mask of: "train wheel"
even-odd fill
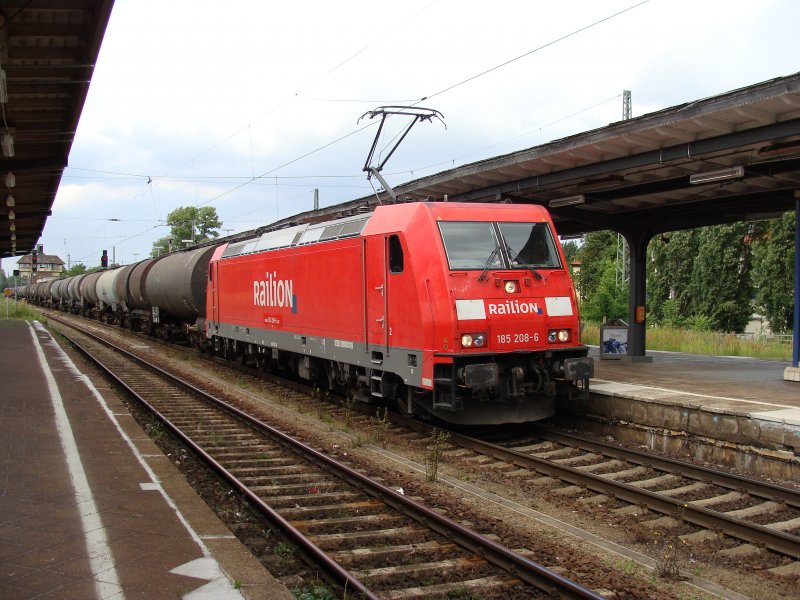
[[[407,417],[412,417],[416,415],[418,411],[416,404],[413,400],[413,393],[412,388],[406,387],[404,395],[402,392],[397,394],[396,399],[396,404],[401,415]]]

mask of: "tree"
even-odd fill
[[[591,321],[600,322],[610,319],[628,319],[629,291],[629,285],[617,286],[616,267],[615,260],[607,258],[600,263],[598,271],[600,274],[599,283],[593,291],[581,305],[581,313],[584,318]]]
[[[206,242],[219,237],[218,230],[222,224],[214,207],[204,207],[200,208],[191,206],[187,207],[180,207],[170,212],[167,218],[167,223],[171,228],[170,234],[154,242],[151,256],[155,257],[167,251],[191,245],[191,242],[184,242],[184,240],[193,240],[195,244]]]
[[[78,262],[73,265],[67,270],[63,273],[65,277],[73,276],[83,274],[87,272],[87,267],[82,263]]]
[[[752,314],[752,302],[753,290],[750,277],[751,254],[750,250],[748,225],[743,223],[703,228],[700,232],[698,251],[694,262],[689,285],[691,315],[709,317],[713,330],[740,332],[746,327]]]
[[[795,234],[795,216],[793,212],[787,212],[779,219],[770,221],[765,227],[765,231],[753,244],[753,282],[757,290],[756,297],[757,305],[767,319],[773,332],[789,332],[793,330],[794,277]]]
[[[581,267],[579,279],[579,284],[582,298],[590,298],[599,287],[609,260],[613,266],[616,253],[616,234],[610,231],[601,231],[587,234],[578,254],[578,258],[581,262]]]
[[[685,325],[691,311],[690,281],[694,265],[694,260],[698,253],[700,229],[673,232],[669,234],[653,238],[648,246],[647,289],[648,318],[654,323],[673,327]]]
[[[562,247],[565,257],[568,266],[578,258],[580,248],[576,241],[570,240],[562,243]]]

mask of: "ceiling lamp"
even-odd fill
[[[7,207],[11,208],[15,206],[15,200],[13,196],[14,195],[8,194],[7,198],[6,199],[6,203]]]
[[[15,213],[13,209],[9,209],[8,216],[9,220],[12,221],[15,219]]]
[[[16,227],[14,221],[10,222],[9,228],[11,232],[15,232],[16,231]]]
[[[4,157],[15,157],[14,144],[14,132],[8,129],[7,129],[2,133],[2,137],[0,140],[0,145],[2,148],[2,153]]]
[[[5,70],[0,65],[0,103],[8,103],[7,82],[7,76]]]
[[[13,172],[8,172],[5,176],[5,181],[6,187],[10,189],[15,187],[15,176]]]
[[[16,240],[16,234],[14,233],[12,233],[10,238],[12,242],[15,242]]]
[[[690,184],[696,184],[711,183],[731,179],[744,177],[744,167],[739,166],[702,173],[697,173],[690,176],[689,180]]]
[[[577,195],[568,197],[550,200],[548,206],[552,208],[582,204],[586,203],[585,202],[585,195]]]

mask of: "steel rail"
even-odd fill
[[[76,340],[68,335],[61,332],[68,341],[99,368],[128,394],[146,407],[171,431],[186,444],[222,478],[246,496],[263,515],[299,548],[309,562],[322,568],[326,573],[330,581],[372,600],[380,599],[351,574],[334,561],[322,550],[314,544],[227,470],[151,404],[132,388],[107,366]],[[204,392],[193,386],[176,378],[167,372],[91,333],[82,331],[81,333],[101,343],[146,368],[150,369],[193,394],[207,396]],[[66,325],[71,325],[59,320]]]
[[[597,492],[609,495],[633,504],[644,505],[657,512],[667,514],[705,528],[720,531],[738,539],[765,547],[795,559],[800,559],[800,541],[799,537],[717,512],[663,495],[553,462],[455,432],[450,432],[450,440],[461,446],[491,457],[542,473],[576,485],[580,485]],[[428,433],[432,427],[419,422],[392,415],[393,422],[420,432]]]
[[[679,474],[685,477],[711,483],[731,489],[743,489],[751,495],[774,501],[779,501],[793,507],[800,508],[800,492],[787,487],[748,478],[737,474],[729,473],[671,458],[607,444],[569,433],[559,432],[543,427],[537,434],[544,439],[561,443],[620,459],[636,464]]]
[[[388,487],[381,484],[342,464],[233,406],[184,381],[168,372],[92,333],[80,331],[84,335],[91,338],[208,402],[244,421],[314,462],[337,474],[351,484],[433,530],[451,539],[511,574],[543,591],[563,598],[601,600],[601,596],[569,579],[469,529]],[[77,342],[65,335],[68,340],[84,353],[127,392],[144,404],[179,437],[208,462],[216,472],[248,497],[270,520],[274,520],[285,534],[313,559],[315,564],[324,566],[326,571],[342,586],[345,581],[348,589],[364,594],[366,598],[378,598],[360,582],[302,534],[238,480],[172,423]],[[76,327],[57,318],[50,317],[70,327]]]

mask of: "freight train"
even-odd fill
[[[531,205],[483,205],[436,202],[379,205],[374,211],[319,223],[295,225],[236,240],[172,253],[119,268],[25,286],[21,291],[32,302],[93,317],[163,338],[181,339],[226,358],[266,370],[281,371],[369,403],[393,402],[404,414],[425,414],[456,424],[493,424],[534,421],[553,416],[557,397],[587,393],[594,366],[582,341],[576,295],[552,221],[544,208]]]

